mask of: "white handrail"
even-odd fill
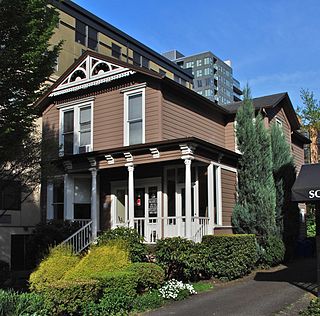
[[[61,243],[61,245],[67,245],[71,247],[75,253],[79,253],[90,245],[93,240],[92,229],[92,221],[89,221],[88,223],[83,226],[73,234]]]

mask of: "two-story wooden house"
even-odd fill
[[[231,217],[236,198],[237,162],[240,156],[235,150],[233,123],[234,112],[220,106],[158,73],[92,52],[87,52],[56,82],[38,104],[42,112],[44,138],[55,138],[58,144],[56,164],[60,166],[62,172],[48,182],[44,200],[48,219],[56,218],[83,221],[83,230],[88,229],[95,236],[98,231],[119,226],[135,227],[149,244],[162,237],[181,236],[197,241],[205,234],[232,232]],[[288,111],[283,109],[291,105],[278,106],[287,118]],[[299,146],[299,156],[303,151],[303,140]],[[293,130],[299,127],[291,125]]]

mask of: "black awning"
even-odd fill
[[[305,202],[320,201],[320,164],[308,164],[306,165],[302,165],[300,172],[292,188],[292,201],[301,202]]]

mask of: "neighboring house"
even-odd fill
[[[55,73],[51,79],[53,82],[69,68],[71,64],[83,54],[86,50],[90,50],[127,62],[136,66],[148,69],[172,79],[189,88],[192,88],[193,77],[191,73],[183,69],[176,64],[130,36],[73,2],[69,0],[49,0],[48,2],[58,10],[59,14],[59,23],[51,40],[54,45],[63,40],[62,50],[58,59]]]
[[[152,71],[92,52],[88,52],[69,68],[38,103],[42,113],[44,138],[58,136],[60,147],[55,163],[61,167],[61,174],[48,181],[45,201],[48,219],[61,218],[81,221],[85,227],[89,227],[94,237],[98,231],[119,226],[135,227],[149,244],[159,238],[181,236],[197,241],[205,234],[232,233],[231,218],[236,198],[237,162],[240,155],[235,152],[235,146],[232,108],[219,106],[189,89]],[[299,127],[289,98],[286,94],[277,104],[268,102],[260,109],[267,112],[270,108],[270,122],[280,116],[283,124],[295,132]],[[294,155],[298,157],[303,148],[298,136],[297,149]]]

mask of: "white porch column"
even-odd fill
[[[70,175],[66,173],[64,176],[64,219],[67,220],[73,220],[74,218],[73,200],[74,198],[73,181],[73,177]]]
[[[54,219],[54,215],[53,198],[53,192],[54,186],[52,182],[48,182],[47,185],[47,207],[46,218],[47,220],[51,220]]]
[[[207,168],[207,174],[208,194],[208,218],[209,216],[208,234],[213,234],[214,222],[214,189],[215,191],[214,184],[214,165],[211,163],[210,163]]]
[[[92,228],[92,232],[93,238],[96,238],[97,236],[97,217],[98,213],[97,204],[97,170],[96,168],[92,168],[88,170],[92,171],[91,172],[91,177],[92,181],[91,188],[91,212]]]
[[[192,195],[191,174],[191,158],[188,158],[184,160],[185,166],[185,206],[186,226],[186,237],[187,239],[191,239],[191,228],[192,202]]]
[[[128,211],[129,227],[133,228],[134,226],[134,167],[133,163],[128,163],[126,165],[128,169]]]
[[[217,199],[217,220],[216,218],[217,225],[222,225],[222,190],[221,171],[221,166],[217,166],[216,169],[216,182],[217,188],[214,189],[216,189]]]

